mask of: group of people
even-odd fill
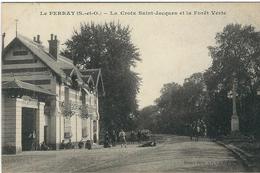
[[[197,141],[198,141],[200,135],[202,137],[207,135],[207,130],[205,122],[203,120],[199,119],[200,120],[194,121],[189,125],[190,140],[191,139],[192,141],[194,137],[196,142]]]
[[[63,141],[62,139],[62,141],[60,145],[60,149],[70,149],[74,148],[74,146],[71,141],[71,139],[69,139],[69,140],[66,144],[64,139]]]
[[[38,145],[37,142],[37,137],[36,130],[28,130],[30,131],[26,134],[28,135],[27,138],[28,141],[26,141],[30,144],[30,148],[28,148],[32,151],[37,150],[43,150],[45,151],[50,149],[45,142],[44,140],[41,144]]]
[[[116,144],[118,140],[117,140],[119,136],[119,141],[121,145],[122,148],[124,145],[125,149],[127,145],[126,138],[126,133],[122,130],[124,129],[121,129],[117,137],[117,134],[114,129],[111,134],[111,136],[107,130],[104,137],[104,148],[107,148],[112,146],[116,146]]]
[[[134,131],[131,131],[130,136],[130,140],[133,144],[136,140],[139,144],[140,143],[143,141],[147,141],[150,140],[150,131],[148,130],[138,130],[136,134]]]
[[[112,131],[110,134],[109,131],[106,131],[104,138],[104,147],[106,148],[116,146],[117,142],[118,144],[118,141],[122,148],[127,146],[127,139],[128,139],[130,144],[134,144],[137,140],[138,143],[141,143],[142,140],[144,140],[145,136],[141,131],[142,130],[138,130],[136,134],[136,132],[132,130],[128,136],[126,134],[122,128],[118,134],[117,134],[115,130],[112,130]]]

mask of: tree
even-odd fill
[[[157,106],[156,105],[152,105],[150,106],[144,107],[140,112],[138,118],[138,128],[141,129],[148,129],[152,131],[153,133],[158,132],[160,132],[159,122],[160,112]]]
[[[183,102],[179,101],[182,99],[181,94],[181,88],[182,86],[178,84],[173,82],[173,83],[164,84],[162,89],[161,90],[161,96],[157,99],[155,101],[158,107],[160,114],[159,122],[159,126],[161,133],[178,133],[179,125],[181,125],[177,122],[180,121],[180,110],[182,109],[178,109],[182,105],[179,105]]]
[[[217,33],[216,38],[216,46],[209,46],[209,52],[212,59],[212,65],[203,73],[195,73],[185,80],[182,86],[173,82],[164,85],[161,91],[161,96],[155,101],[158,110],[157,123],[159,131],[163,133],[186,134],[185,127],[192,122],[201,119],[206,123],[208,135],[214,137],[221,135],[226,135],[230,133],[230,121],[232,113],[232,101],[227,97],[232,88],[234,78],[237,78],[238,98],[237,107],[240,120],[241,132],[260,136],[260,96],[256,96],[256,90],[260,85],[260,32],[256,32],[253,26],[244,26],[237,24],[230,24],[223,28],[222,32]],[[149,107],[141,115],[148,111],[152,112]]]
[[[229,24],[224,28],[222,32],[217,33],[216,38],[216,45],[213,47],[209,47],[210,54],[212,59],[212,66],[206,71],[204,75],[210,98],[210,107],[209,111],[211,114],[209,117],[216,129],[224,129],[223,135],[229,132],[230,121],[230,117],[232,113],[231,101],[227,97],[228,94],[232,87],[233,79],[237,78],[238,98],[238,112],[241,123],[240,123],[242,132],[248,132],[252,133],[255,129],[259,129],[260,124],[256,124],[257,119],[259,123],[260,114],[257,110],[257,105],[259,105],[259,100],[256,96],[256,89],[259,85],[260,67],[260,36],[259,32],[256,32],[254,27],[250,25],[246,26],[243,26],[239,24]]]
[[[173,82],[174,83],[165,84],[161,90],[161,95],[156,101],[159,110],[160,116],[158,123],[162,133],[172,133],[182,135],[188,135],[189,131],[188,126],[194,121],[201,119],[205,120],[206,114],[207,105],[208,97],[206,90],[206,86],[204,82],[203,75],[202,73],[195,73],[185,80],[183,86],[180,85]]]
[[[216,46],[212,47],[211,45],[209,48],[210,54],[213,61],[212,64],[211,71],[217,75],[219,83],[222,87],[231,88],[231,86],[233,75],[238,79],[239,88],[239,92],[244,93],[255,93],[255,88],[253,87],[256,83],[257,76],[260,76],[260,68],[259,70],[260,62],[260,36],[259,32],[255,32],[253,27],[251,25],[247,26],[243,26],[238,24],[228,24],[223,30],[223,32],[217,33],[216,38]]]
[[[72,37],[65,42],[66,48],[63,52],[64,55],[73,58],[74,63],[83,68],[89,69],[94,68],[101,68],[103,76],[104,86],[105,86],[106,96],[100,99],[100,103],[101,121],[104,129],[115,129],[126,128],[130,129],[131,127],[133,119],[138,107],[136,97],[139,90],[140,79],[139,75],[130,69],[135,66],[137,61],[140,61],[139,53],[138,50],[131,40],[131,31],[129,26],[122,26],[118,23],[111,22],[111,23],[100,24],[88,23],[81,23],[80,30],[74,30]]]

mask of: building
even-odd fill
[[[54,149],[58,149],[62,141],[76,143],[83,139],[90,140],[94,142],[98,142],[99,134],[99,110],[98,101],[99,95],[104,95],[104,90],[101,73],[101,69],[95,69],[81,70],[75,66],[71,60],[59,54],[59,42],[56,35],[55,37],[52,33],[49,42],[49,50],[42,45],[39,34],[32,40],[20,35],[16,36],[3,50],[2,63],[2,149],[3,153],[15,153],[26,150],[30,150],[32,145],[32,133],[37,148],[43,141]]]

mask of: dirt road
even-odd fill
[[[164,136],[163,142],[158,144],[156,147],[141,148],[136,145],[128,145],[127,148],[122,148],[118,146],[114,148],[106,148],[91,150],[82,150],[78,149],[74,150],[48,151],[24,152],[21,154],[14,156],[2,156],[2,172],[34,172],[32,173],[40,172],[103,172],[152,172],[242,172],[246,171],[240,161],[236,159],[231,152],[215,143],[205,140],[197,142],[191,141],[186,137],[168,136]]]

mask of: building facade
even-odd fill
[[[20,35],[17,36],[4,48],[2,56],[2,149],[3,153],[15,153],[26,150],[30,150],[32,143],[32,133],[35,145],[39,146],[43,141],[53,149],[58,149],[61,143],[70,141],[76,143],[83,139],[90,140],[96,143],[99,139],[99,110],[98,101],[99,95],[104,95],[104,89],[102,80],[101,69],[80,69],[73,64],[71,60],[59,54],[59,42],[56,35],[55,37],[52,33],[49,41],[49,50],[42,45],[39,35],[32,40]]]

